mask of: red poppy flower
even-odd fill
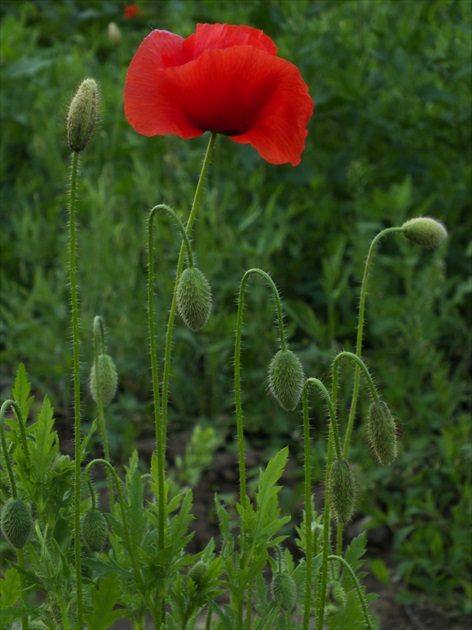
[[[132,4],[125,7],[123,13],[125,18],[128,19],[133,19],[143,11],[137,6],[138,5]]]
[[[253,146],[265,160],[276,165],[289,162],[294,166],[299,164],[307,133],[306,125],[313,112],[313,102],[296,66],[276,56],[277,49],[273,41],[261,31],[250,27],[219,24],[197,24],[196,33],[185,39],[167,31],[154,30],[142,42],[128,69],[124,94],[125,115],[137,132],[146,136],[174,134],[186,139],[198,137],[206,131],[212,131],[229,136],[232,141]]]

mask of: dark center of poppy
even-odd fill
[[[228,131],[222,131],[218,133],[222,133],[220,134],[227,136],[238,136],[243,134],[244,132],[230,130]]]

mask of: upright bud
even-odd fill
[[[71,150],[75,152],[80,152],[84,150],[90,142],[96,127],[98,119],[98,85],[94,79],[88,78],[82,82],[71,102],[67,118],[67,141]]]
[[[11,498],[4,505],[1,516],[1,528],[7,540],[17,549],[22,549],[25,545],[28,539],[32,525],[32,520],[30,511],[24,501]]]
[[[275,575],[272,581],[271,590],[273,599],[278,606],[283,610],[290,613],[295,607],[297,596],[297,589],[295,580],[288,572],[283,572]]]
[[[304,381],[303,370],[302,364],[298,358],[292,351],[286,349],[284,350],[279,350],[273,358],[269,366],[268,375],[269,388],[271,392],[283,409],[287,411],[294,410],[298,404],[302,393]]]
[[[90,392],[95,402],[98,402],[98,394],[99,390],[102,404],[105,408],[110,403],[116,393],[118,378],[115,366],[111,357],[107,354],[99,354],[97,363],[94,360],[90,375]]]
[[[374,453],[379,462],[383,465],[389,465],[395,460],[397,453],[397,445],[396,426],[387,404],[381,401],[371,403],[369,410],[368,427],[367,427],[369,442]]]
[[[97,552],[101,551],[106,541],[108,531],[108,527],[106,519],[103,513],[97,509],[93,509],[86,513],[82,521],[82,535],[85,545],[90,552]]]
[[[176,293],[177,307],[179,314],[185,323],[192,331],[196,332],[205,326],[210,316],[212,304],[211,292],[211,288],[204,274],[198,268],[190,267],[184,270],[179,280]]]
[[[348,523],[352,516],[354,510],[356,493],[354,477],[350,467],[347,461],[343,459],[336,459],[331,467],[330,482],[330,487],[331,505],[335,519],[341,525]]]
[[[434,219],[426,217],[419,217],[408,220],[402,226],[404,236],[412,243],[428,249],[437,248],[447,237],[447,231],[443,224]]]
[[[198,589],[202,584],[203,580],[208,569],[208,565],[203,561],[199,561],[193,566],[189,572],[189,577],[192,579]]]

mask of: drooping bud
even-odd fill
[[[192,331],[196,332],[205,326],[210,316],[212,304],[211,288],[204,274],[198,268],[190,267],[183,271],[178,283],[176,296],[178,312],[185,323]]]
[[[287,349],[283,350],[279,350],[273,358],[269,366],[268,375],[269,387],[272,394],[276,399],[284,410],[289,411],[294,410],[298,404],[302,393],[304,381],[303,370],[302,364],[298,358],[292,351]]]
[[[331,616],[337,614],[341,612],[345,609],[347,602],[347,596],[345,590],[342,585],[338,582],[333,580],[329,582],[327,586],[326,601],[326,615]]]
[[[368,424],[367,428],[369,441],[372,449],[379,462],[383,465],[389,465],[395,460],[397,453],[397,436],[395,423],[387,404],[381,401],[371,403],[369,410]]]
[[[331,506],[333,511],[333,515],[339,525],[344,525],[349,522],[354,511],[356,490],[354,476],[350,467],[347,461],[343,459],[337,459],[332,463],[330,478],[330,486]]]
[[[431,249],[439,246],[447,237],[447,231],[443,224],[436,220],[428,217],[419,217],[408,220],[402,226],[404,236],[412,243],[420,246],[424,248]]]
[[[81,152],[87,147],[92,138],[98,122],[98,85],[94,79],[89,78],[83,80],[71,102],[68,113],[67,120],[67,141],[71,150],[75,152]]]
[[[193,566],[189,572],[189,576],[193,581],[197,587],[197,588],[201,586],[203,580],[208,568],[208,564],[203,561],[199,561]]]
[[[32,517],[29,509],[23,500],[10,498],[4,505],[1,516],[1,528],[7,540],[17,549],[22,549],[25,545],[28,539],[32,525]]]
[[[108,354],[99,354],[98,361],[93,363],[90,375],[90,380],[89,384],[91,394],[95,402],[98,402],[98,392],[100,391],[101,402],[104,407],[108,406],[116,392],[118,382],[118,378],[114,362]]]
[[[86,513],[82,521],[82,535],[85,545],[90,552],[97,552],[101,551],[106,541],[108,531],[108,527],[106,519],[103,513],[97,509],[93,509]]]
[[[283,610],[290,613],[295,607],[297,596],[297,589],[295,580],[288,572],[282,572],[275,575],[272,581],[271,588],[272,597],[276,604]]]

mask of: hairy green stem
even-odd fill
[[[6,400],[2,405],[0,409],[0,435],[5,462],[10,483],[10,486],[13,498],[16,499],[17,497],[16,485],[14,477],[13,468],[9,453],[7,447],[4,429],[4,418],[6,411],[9,406],[16,407],[19,412],[19,410],[16,404],[13,400]]]
[[[359,307],[356,348],[356,355],[360,358],[362,351],[362,346],[365,314],[365,306],[368,280],[375,249],[379,241],[385,236],[389,234],[402,232],[403,228],[399,227],[385,228],[375,237],[371,243],[365,265],[361,288]],[[357,366],[355,371],[353,392],[349,416],[344,443],[343,454],[344,458],[347,459],[349,451],[351,435],[352,433],[356,411],[360,382],[360,366]]]
[[[80,387],[79,327],[78,296],[76,274],[76,210],[79,155],[78,151],[72,151],[71,176],[69,199],[69,272],[72,328],[73,364],[74,401],[75,478],[74,483],[74,548],[76,575],[77,605],[77,619],[79,628],[83,628],[83,605],[82,582],[80,503],[81,445]]]
[[[103,321],[100,316],[95,316],[93,325],[94,345],[94,360],[97,372],[97,382],[100,382],[99,373],[99,354],[105,354],[106,349],[105,344],[105,335]],[[104,455],[105,459],[110,462],[110,457],[107,433],[106,429],[104,409],[102,399],[102,391],[100,386],[97,387],[97,404],[98,422],[101,435]],[[113,485],[108,468],[106,472],[109,497],[109,502],[110,512],[113,513],[114,502]]]
[[[340,454],[340,442],[336,422],[335,409],[329,393],[323,383],[318,378],[308,378],[304,383],[302,395],[304,446],[305,477],[304,480],[305,502],[305,535],[306,557],[305,594],[303,621],[303,630],[308,630],[311,607],[311,590],[313,551],[312,534],[312,522],[313,518],[312,505],[312,495],[311,491],[312,483],[310,436],[310,431],[308,397],[308,391],[310,385],[319,389],[323,395],[328,407],[330,420],[330,435],[332,433],[337,454]]]
[[[183,269],[185,249],[186,249],[185,242],[183,242],[180,250],[176,273],[174,289],[167,327],[166,338],[163,376],[162,395],[162,433],[165,438],[167,430],[167,414],[168,394],[170,378],[172,343],[174,326],[176,311],[176,292],[179,279]],[[208,171],[216,140],[217,134],[214,132],[211,133],[195,193],[189,217],[186,226],[186,235],[190,237],[200,203],[206,176]],[[164,455],[165,453],[165,444],[164,446]]]
[[[361,587],[358,579],[355,573],[352,568],[349,564],[345,559],[338,555],[328,555],[328,560],[332,561],[336,561],[340,563],[349,573],[354,582],[361,606],[363,610],[365,619],[366,627],[369,630],[373,630],[373,628],[365,599],[363,595]]]

